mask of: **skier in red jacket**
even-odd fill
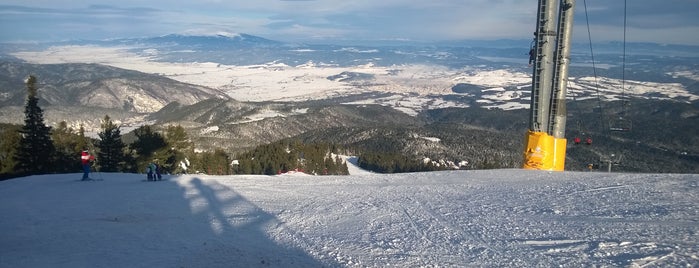
[[[95,157],[89,153],[87,149],[82,150],[81,158],[81,162],[84,174],[83,175],[82,179],[83,181],[88,180],[90,180],[89,175],[90,170],[91,162],[95,160]]]

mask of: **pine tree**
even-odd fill
[[[114,124],[108,116],[105,116],[101,125],[102,132],[98,133],[100,140],[97,144],[99,150],[97,160],[99,164],[101,171],[112,172],[123,171],[123,169],[125,158],[124,150],[127,146],[121,141],[120,127]]]
[[[231,168],[230,164],[231,162],[229,156],[222,150],[216,148],[214,152],[203,152],[199,154],[200,160],[199,164],[203,166],[195,166],[198,170],[202,171],[207,174],[212,175],[226,175],[230,174]],[[255,174],[262,174],[260,173],[252,173]]]
[[[167,143],[161,134],[153,130],[151,126],[146,125],[138,128],[133,131],[137,139],[130,146],[136,153],[136,168],[141,171],[145,169],[148,164],[164,156],[157,154],[167,149]]]
[[[30,75],[25,81],[27,86],[28,94],[25,110],[25,123],[20,132],[22,136],[15,157],[17,161],[16,171],[19,173],[34,174],[41,174],[50,172],[54,170],[51,160],[55,152],[55,148],[50,136],[51,128],[44,124],[43,113],[42,109],[38,106],[37,88],[36,84],[37,80],[35,77]]]
[[[167,152],[162,153],[168,155],[168,157],[164,159],[161,165],[164,171],[172,173],[185,173],[187,170],[182,168],[181,163],[186,163],[186,159],[191,158],[194,154],[194,147],[183,127],[179,126],[168,126],[165,133],[165,140],[168,145]]]
[[[16,161],[15,157],[16,153],[21,138],[20,131],[22,126],[16,125],[3,125],[0,129],[0,174],[5,175],[1,177],[3,177],[14,174],[15,172]]]
[[[78,140],[75,146],[75,150],[79,152],[80,151],[86,148],[88,148],[88,139],[85,135],[85,130],[83,125],[81,124],[80,124],[77,135],[78,135]]]
[[[51,137],[56,148],[55,160],[54,161],[57,172],[77,172],[80,168],[80,161],[78,161],[81,149],[78,145],[84,137],[81,137],[70,128],[65,121],[61,121],[51,132]]]

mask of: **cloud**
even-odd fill
[[[118,2],[91,0],[57,1],[39,0],[28,2],[17,0],[6,0],[6,5],[0,6],[0,41],[11,39],[81,39],[159,35],[189,31],[222,31],[243,32],[283,40],[301,41],[305,39],[393,39],[416,40],[493,39],[499,38],[530,39],[535,30],[537,1],[505,0],[445,0],[435,1],[413,0],[322,0],[228,0],[153,1],[123,0]],[[677,0],[637,0],[628,2],[627,19],[629,35],[640,41],[674,42],[699,44],[699,37],[689,31],[699,27],[699,21],[694,13],[699,9],[699,1]],[[623,25],[623,1],[590,0],[577,2],[575,33],[586,28],[584,8],[586,3],[594,38],[598,40],[619,40]],[[579,39],[587,33],[573,35]]]
[[[637,0],[626,2],[626,22],[627,40],[631,41],[665,43],[691,44],[699,45],[699,38],[696,31],[699,26],[699,18],[696,14],[699,9],[699,2],[684,0]],[[594,39],[598,41],[622,40],[624,32],[624,1],[588,1],[587,8],[590,27]],[[576,11],[576,35],[587,37],[586,29],[585,2],[577,0]]]
[[[144,34],[163,26],[157,21],[168,15],[164,11],[152,8],[125,8],[106,5],[93,5],[82,8],[40,8],[17,6],[0,6],[0,21],[4,26],[0,30],[0,34],[5,38],[48,40],[52,41],[68,39],[88,39],[95,38],[99,39],[128,36],[134,34]]]

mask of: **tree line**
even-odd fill
[[[259,146],[249,151],[237,155],[237,161],[234,166],[234,173],[239,174],[265,174],[270,175],[295,171],[318,175],[349,175],[347,163],[338,155],[339,147],[333,144],[318,143],[306,144],[298,140],[284,140],[273,143]]]
[[[6,178],[38,174],[79,172],[81,170],[79,158],[82,150],[87,149],[97,157],[92,170],[103,172],[119,172],[142,173],[150,163],[157,163],[161,172],[167,174],[200,173],[216,175],[239,174],[265,174],[270,175],[293,171],[319,175],[348,175],[347,162],[338,155],[349,150],[333,143],[319,141],[307,142],[291,139],[258,146],[248,151],[231,156],[221,149],[210,151],[196,151],[192,142],[183,127],[176,125],[160,127],[146,125],[139,127],[129,134],[130,143],[124,142],[120,127],[107,114],[102,120],[97,138],[87,137],[82,125],[76,130],[63,121],[53,128],[44,123],[42,110],[38,104],[36,78],[30,75],[26,83],[28,93],[25,108],[25,120],[22,126],[4,124],[0,126],[0,178]],[[398,152],[406,144],[397,144],[389,139],[375,142],[372,146],[360,146],[350,150],[357,152],[360,167],[374,172],[387,173],[429,171],[443,169],[431,163],[408,157]]]
[[[442,170],[446,168],[436,166],[430,161],[422,161],[402,155],[403,154],[368,151],[363,153],[359,156],[358,163],[359,167],[372,171],[380,173],[393,173],[416,172]]]
[[[342,159],[333,154],[335,146],[324,144],[303,144],[299,142],[287,143],[282,142],[260,146],[248,152],[238,155],[239,161],[233,161],[231,156],[219,149],[209,152],[195,152],[193,143],[182,126],[170,126],[158,130],[155,126],[145,125],[133,130],[135,140],[127,145],[122,139],[121,127],[112,121],[108,114],[103,118],[97,138],[86,137],[83,125],[76,129],[68,126],[65,120],[53,128],[44,124],[43,111],[38,104],[36,81],[35,76],[29,76],[25,82],[28,92],[25,108],[24,125],[0,124],[0,179],[39,174],[80,172],[80,151],[87,150],[97,157],[92,169],[102,172],[143,172],[150,163],[157,163],[163,173],[179,174],[184,173],[201,173],[217,175],[236,174],[274,174],[295,170],[313,174],[326,175],[348,174],[346,165]]]
[[[24,126],[6,124],[0,125],[0,178],[7,178],[38,174],[80,172],[80,153],[85,149],[97,157],[92,168],[97,171],[110,172],[143,172],[149,163],[156,162],[164,173],[184,173],[190,168],[205,170],[204,160],[216,159],[217,154],[207,152],[195,154],[193,145],[182,126],[169,126],[160,132],[148,125],[134,129],[135,141],[127,145],[122,139],[121,128],[111,120],[108,115],[103,118],[97,140],[86,136],[82,125],[77,129],[70,128],[65,121],[61,122],[54,128],[48,126],[44,123],[43,111],[38,104],[36,81],[35,76],[29,76],[25,82],[28,92],[25,108]]]

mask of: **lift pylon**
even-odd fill
[[[548,170],[564,171],[566,147],[567,143],[565,138],[567,81],[571,39],[575,0],[562,0],[558,3],[554,0],[539,0],[538,6],[535,57],[532,80],[532,96],[530,106],[530,122],[525,141],[523,168],[527,169]],[[556,10],[558,10],[558,17],[556,21]]]

